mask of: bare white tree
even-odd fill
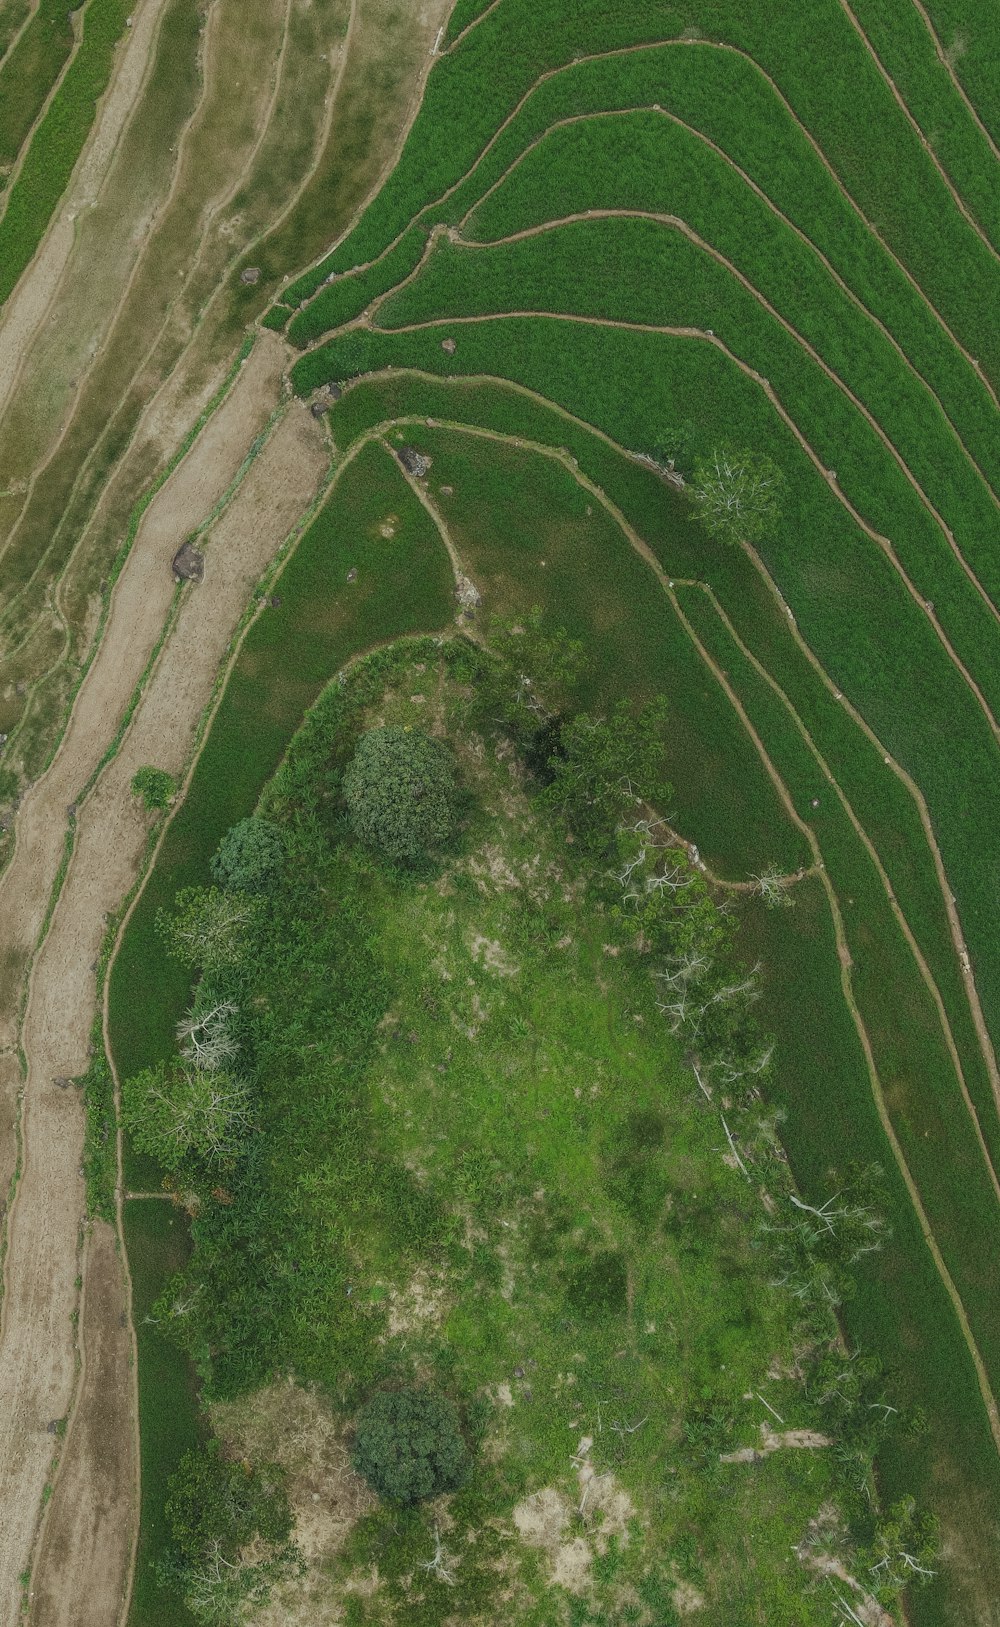
[[[211,1072],[216,1070],[235,1055],[238,1048],[229,1028],[229,1023],[237,1009],[235,1003],[226,1001],[219,1003],[208,1012],[200,1013],[196,1010],[189,1013],[178,1023],[176,1032],[181,1053],[198,1068]]]

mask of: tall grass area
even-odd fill
[[[170,1202],[151,1199],[126,1201],[123,1213],[123,1227],[133,1291],[133,1315],[138,1351],[139,1420],[141,1449],[141,1495],[139,1545],[128,1627],[194,1627],[194,1620],[173,1590],[162,1585],[155,1571],[170,1538],[163,1511],[167,1482],[184,1452],[198,1445],[205,1435],[199,1414],[195,1375],[188,1359],[151,1318],[152,1309],[174,1275],[181,1270],[191,1253],[187,1216]]]
[[[0,303],[8,297],[34,253],[72,173],[93,122],[96,105],[109,80],[115,48],[124,31],[129,8],[125,0],[90,0],[84,14],[82,39],[59,89],[34,135],[0,222]]]

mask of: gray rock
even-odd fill
[[[430,469],[432,460],[409,445],[404,445],[397,449],[397,457],[408,473],[417,478],[423,478]]]
[[[260,280],[261,272],[260,268],[256,267],[249,267],[244,269],[240,276],[241,284],[250,286],[254,285]]]
[[[172,562],[173,574],[178,581],[188,580],[200,583],[204,577],[204,555],[187,540],[176,553]]]

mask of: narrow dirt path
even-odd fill
[[[702,131],[659,104],[637,104],[602,111],[577,114],[556,120],[522,149],[518,156],[469,208],[458,224],[458,231],[463,234],[476,211],[553,132],[567,127],[642,113],[655,113],[699,142],[710,151],[752,192],[777,220],[809,250],[847,299],[881,334],[894,350],[901,364],[932,399],[952,437],[971,467],[983,482],[995,505],[1000,509],[1000,497],[968,447],[934,387],[915,365],[888,327],[852,289],[813,239],[785,214],[757,182],[720,146]],[[469,235],[464,240],[470,244],[484,241]],[[583,218],[600,217],[600,211],[593,211]]]
[[[760,387],[775,411],[824,480],[837,500],[864,534],[883,552],[909,595],[930,625],[953,665],[974,697],[996,742],[1000,745],[1000,726],[981,688],[955,649],[930,601],[923,598],[903,566],[890,540],[866,521],[839,485],[834,472],[826,467],[767,379],[735,354],[715,335],[696,327],[638,323],[552,311],[516,310],[479,315],[438,318],[382,329],[362,317],[356,325],[388,335],[428,330],[433,328],[466,326],[510,319],[535,319],[627,331],[642,332],[703,342],[719,350],[736,368]],[[376,302],[376,307],[395,290],[390,290]]]
[[[988,144],[995,158],[1000,162],[1000,150],[986,125],[965,89],[954,68],[952,57],[943,47],[929,14],[920,0],[912,0],[932,40],[936,54],[948,73],[954,88],[965,106],[966,110]]]
[[[0,1535],[0,1627],[13,1627],[20,1608],[19,1577],[28,1564],[52,1452],[48,1423],[69,1414],[76,1386],[73,1314],[77,1309],[77,1241],[85,1205],[80,1170],[83,1118],[79,1095],[52,1082],[84,1072],[95,999],[94,970],[108,912],[115,910],[132,878],[145,842],[146,824],[128,788],[134,768],[149,759],[174,770],[182,764],[220,659],[258,574],[310,499],[327,456],[321,431],[299,403],[292,403],[213,531],[205,584],[183,599],[174,637],[162,652],[122,746],[78,815],[74,851],[48,934],[33,962],[23,1026],[18,1033],[18,976],[0,992],[0,1033],[9,1048],[20,1042],[28,1059],[21,1124],[23,1166],[8,1220],[0,1346],[0,1468],[6,1516]],[[168,564],[178,544],[220,501],[280,396],[283,345],[266,340],[251,356],[231,393],[149,509],[114,594],[105,639],[83,686],[57,757],[23,804],[13,861],[0,881],[0,914],[22,965],[39,934],[64,846],[68,805],[111,743],[176,594]],[[82,1622],[83,1600],[107,1597],[104,1570],[114,1572],[122,1538],[111,1520],[109,1542],[92,1553],[93,1594],[86,1575],[40,1572],[37,1584],[48,1601],[68,1588],[65,1619]],[[72,1484],[103,1437],[86,1423],[73,1427],[66,1479],[59,1478],[47,1529],[76,1531],[74,1542],[86,1540],[73,1512]],[[104,1341],[103,1354],[83,1366],[83,1419],[98,1400],[102,1373],[119,1358]],[[129,1444],[120,1442],[120,1462],[128,1466]]]
[[[632,549],[651,570],[705,666],[726,695],[759,756],[790,819],[810,848],[812,866],[826,893],[834,926],[843,995],[865,1056],[873,1098],[882,1125],[939,1276],[948,1293],[976,1371],[977,1379],[994,1442],[1000,1451],[1000,1413],[981,1354],[969,1324],[962,1299],[941,1254],[922,1201],[891,1120],[868,1031],[853,990],[852,960],[839,899],[826,871],[816,835],[798,813],[789,792],[742,703],[722,669],[701,642],[679,603],[673,583],[646,542],[639,536],[603,489],[582,473],[573,457],[563,450],[493,430],[436,420],[438,426],[499,443],[525,448],[560,463],[583,489],[596,499],[613,520]],[[383,436],[395,423],[420,422],[403,418],[380,424],[370,435]],[[454,547],[443,530],[441,537],[453,558]],[[433,517],[434,506],[426,504]]]
[[[997,248],[966,205],[958,190],[885,66],[859,20],[846,0],[840,0],[841,7],[924,151],[935,169],[964,220],[994,260],[1000,258]]]

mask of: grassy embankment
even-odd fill
[[[449,618],[450,572],[433,525],[380,449],[374,448],[347,467],[277,581],[280,605],[266,607],[247,633],[184,803],[170,825],[152,874],[132,915],[110,977],[110,1034],[119,1076],[126,1076],[168,1052],[189,991],[189,974],[165,956],[154,919],[181,886],[207,880],[207,861],[224,830],[254,804],[308,707],[332,672],[370,644],[443,624]],[[141,1513],[145,1552],[157,1557],[164,1537],[162,1502],[165,1483],[198,1419],[187,1359],[138,1319],[144,1484],[153,1487]],[[176,1627],[178,1602],[151,1583],[134,1599],[131,1627]],[[159,1173],[147,1160],[128,1155],[125,1178],[132,1189],[159,1182]],[[161,1289],[171,1266],[148,1240],[144,1257],[154,1297]],[[137,1199],[126,1205],[126,1237],[144,1221],[130,1218],[160,1205]],[[168,1366],[168,1382],[142,1385],[143,1363]],[[387,541],[378,530],[391,512],[397,516],[396,537]],[[359,576],[349,585],[346,574],[354,568]],[[169,1421],[174,1411],[180,1420],[175,1431]]]

